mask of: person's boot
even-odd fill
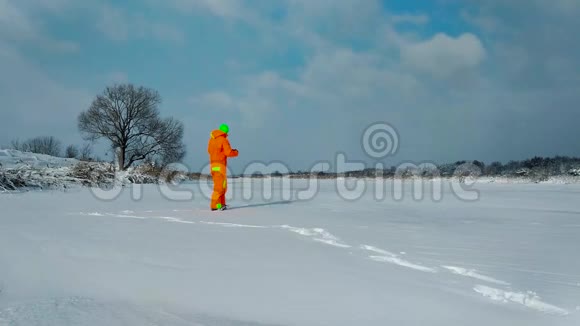
[[[220,210],[222,211],[227,209],[227,205],[223,205],[220,203],[218,203],[216,208],[212,208],[211,210],[213,211]]]

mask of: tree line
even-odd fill
[[[381,170],[374,168],[348,171],[340,173],[332,172],[311,172],[307,171],[285,172],[276,171],[266,174],[258,172],[248,175],[240,175],[235,177],[243,176],[256,178],[265,176],[278,177],[287,176],[299,178],[306,178],[314,176],[321,178],[335,178],[341,176],[360,178],[366,178],[383,177],[387,178],[400,177],[448,177],[459,176],[492,177],[523,177],[538,181],[546,181],[549,177],[562,176],[580,176],[580,158],[564,156],[545,157],[535,156],[535,157],[523,160],[512,160],[505,163],[497,161],[487,164],[480,160],[466,161],[460,161],[444,164],[415,164],[389,167]]]
[[[48,155],[56,157],[71,158],[87,161],[100,160],[100,159],[93,156],[93,151],[92,144],[86,143],[81,146],[73,144],[69,145],[65,148],[63,146],[63,142],[52,136],[39,136],[22,141],[18,139],[12,140],[9,147],[12,149],[24,152],[29,152]]]

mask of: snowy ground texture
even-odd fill
[[[580,185],[544,184],[477,184],[481,198],[473,202],[459,200],[447,189],[441,201],[414,200],[409,187],[403,200],[393,201],[387,182],[385,201],[376,201],[371,192],[351,202],[338,195],[334,180],[320,181],[320,186],[310,200],[281,200],[283,185],[274,183],[273,200],[262,199],[261,181],[230,180],[230,211],[210,212],[203,184],[182,184],[194,194],[193,200],[171,200],[155,185],[143,186],[140,200],[131,199],[136,193],[127,188],[116,198],[105,202],[88,189],[0,195],[0,325],[139,325],[491,325],[544,325],[549,326],[580,325],[580,205]],[[308,184],[298,180],[292,184],[293,191]],[[254,199],[244,200],[243,194],[253,193]]]
[[[157,183],[157,179],[134,168],[124,172],[115,174],[113,164],[102,162],[84,162],[74,159],[61,158],[45,155],[14,150],[0,150],[0,192],[39,190],[63,190],[71,187],[86,186],[110,186],[115,183],[122,184],[145,183]]]

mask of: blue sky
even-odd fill
[[[232,163],[234,171],[253,161],[282,161],[294,170],[307,169],[320,160],[332,160],[338,152],[345,153],[349,160],[376,162],[364,153],[360,141],[365,127],[377,121],[388,121],[399,131],[400,151],[383,162],[388,165],[406,161],[447,162],[464,159],[478,159],[486,162],[528,158],[535,155],[579,155],[580,47],[575,30],[579,30],[580,0],[485,1],[461,0],[407,1],[301,0],[260,1],[216,0],[73,1],[0,0],[0,145],[39,135],[54,135],[66,143],[83,143],[76,128],[76,117],[104,87],[116,82],[129,82],[157,89],[163,98],[161,114],[178,118],[185,123],[186,164],[196,171],[207,163],[206,146],[209,132],[223,122],[231,124],[231,142],[242,155]]]

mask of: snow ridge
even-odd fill
[[[368,251],[380,254],[381,255],[370,255],[369,258],[375,261],[380,262],[390,263],[420,271],[425,272],[432,273],[436,273],[437,271],[436,269],[427,267],[421,265],[415,264],[400,258],[399,256],[393,253],[386,251],[382,249],[367,245],[362,245],[361,248]]]
[[[480,280],[484,281],[501,285],[510,285],[509,283],[499,280],[495,279],[491,277],[480,274],[475,270],[452,266],[441,266],[444,268],[451,271],[453,274],[469,277]]]
[[[321,228],[310,228],[312,229],[294,227],[287,225],[282,225],[281,228],[286,229],[290,231],[307,237],[311,237],[313,240],[333,246],[341,248],[350,248],[351,246],[347,244],[342,243],[339,238],[338,238],[325,230]]]
[[[565,316],[569,314],[568,311],[559,307],[543,302],[537,294],[531,291],[524,293],[511,292],[489,287],[482,285],[478,285],[474,287],[474,291],[494,301],[505,303],[509,303],[510,302],[519,304],[531,309],[554,315]]]
[[[253,225],[237,224],[233,223],[213,222],[202,221],[199,223],[209,225],[215,225],[227,227],[242,228],[257,228],[261,229],[268,228],[267,226]]]

